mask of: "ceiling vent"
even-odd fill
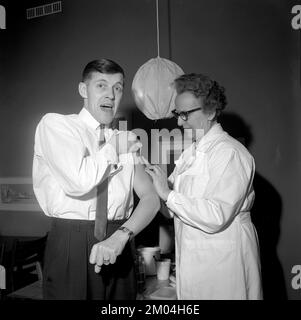
[[[62,2],[60,1],[56,1],[58,2],[51,3],[44,5],[31,8],[27,9],[26,11],[27,15],[27,19],[31,19],[53,14],[58,13],[62,11]]]

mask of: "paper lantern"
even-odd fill
[[[171,61],[158,56],[157,58],[152,58],[140,67],[134,77],[132,85],[132,91],[136,105],[149,119],[153,120],[172,117],[171,111],[174,109],[174,102],[176,93],[173,82],[176,78],[184,73],[182,69],[178,65]]]

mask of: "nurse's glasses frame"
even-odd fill
[[[182,111],[178,113],[176,110],[173,110],[171,111],[174,116],[174,117],[178,119],[180,117],[183,121],[187,121],[188,120],[188,116],[189,114],[198,110],[202,110],[204,108],[199,107],[191,110],[186,111]]]

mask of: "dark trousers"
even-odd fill
[[[43,274],[43,293],[44,299],[75,300],[129,300],[136,299],[136,279],[135,275],[133,251],[130,243],[127,243],[122,253],[117,259],[115,264],[111,264],[107,266],[103,265],[99,274],[95,273],[93,265],[89,263],[89,256],[93,245],[98,242],[94,235],[94,221],[62,219],[60,218],[52,218],[52,222],[51,229],[49,233],[45,252]],[[114,221],[108,223],[108,238],[123,222]]]

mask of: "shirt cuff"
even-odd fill
[[[175,193],[175,192],[173,189],[168,195],[166,202],[167,205],[171,204],[172,201],[174,197]]]
[[[172,190],[169,194],[166,201],[165,202],[166,205],[169,211],[170,216],[173,217],[174,215],[174,208],[172,207],[174,207],[173,203],[174,205],[175,195],[176,197],[176,192]]]
[[[183,200],[180,193],[176,192],[173,189],[169,194],[166,201],[166,206],[171,210],[175,212],[178,210],[179,206],[183,204]]]

